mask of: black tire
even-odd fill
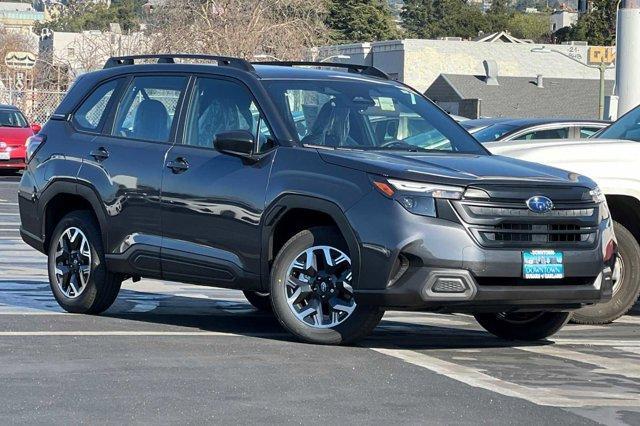
[[[508,340],[513,340],[532,341],[544,339],[558,332],[568,321],[570,317],[570,313],[566,312],[533,312],[529,313],[515,313],[501,314],[489,313],[475,314],[474,316],[478,323],[489,332],[498,337]]]
[[[582,308],[574,312],[572,318],[572,322],[580,324],[608,324],[625,314],[634,306],[640,295],[640,246],[629,230],[619,223],[614,222],[614,230],[618,244],[619,254],[622,261],[623,269],[620,274],[622,278],[610,301]]]
[[[269,293],[262,293],[254,291],[242,291],[245,297],[253,307],[260,311],[268,312],[272,312],[272,307]]]
[[[66,312],[88,314],[97,314],[101,313],[110,307],[117,297],[122,281],[122,275],[112,273],[107,270],[104,255],[102,239],[98,226],[92,214],[86,211],[75,211],[64,216],[56,226],[50,240],[48,256],[48,268],[50,285],[57,302]],[[75,298],[68,297],[58,286],[55,273],[57,244],[62,234],[70,227],[74,227],[80,229],[87,239],[91,254],[91,264],[89,277],[85,289]]]
[[[299,339],[306,342],[320,344],[331,344],[335,345],[352,343],[369,335],[379,323],[385,311],[377,307],[356,304],[355,310],[342,322],[332,328],[315,328],[304,323],[295,316],[289,306],[284,288],[289,266],[298,256],[302,251],[315,246],[324,245],[334,247],[348,255],[347,245],[343,238],[334,228],[326,227],[315,227],[301,232],[293,236],[282,248],[277,255],[271,271],[271,300],[274,312],[281,325]]]

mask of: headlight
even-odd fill
[[[408,211],[414,214],[429,217],[437,217],[436,199],[461,199],[465,188],[450,186],[389,179],[387,182],[377,181],[373,182],[375,186],[380,192],[389,197],[394,199]]]
[[[447,199],[455,199],[457,200],[462,198],[464,192],[464,188],[452,186],[440,185],[407,181],[389,179],[388,181],[393,187],[399,191],[404,192],[420,193],[434,198]]]
[[[598,203],[602,203],[606,202],[606,198],[604,194],[602,192],[599,187],[596,187],[596,188],[590,191],[589,193],[592,198],[593,202]]]

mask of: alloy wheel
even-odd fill
[[[286,298],[289,307],[298,320],[313,328],[332,328],[342,323],[354,312],[356,305],[351,284],[352,275],[350,258],[341,250],[328,246],[315,246],[305,250],[298,255],[288,268],[286,284],[284,288]]]
[[[55,273],[56,283],[59,289],[67,298],[74,299],[80,296],[86,288],[91,272],[91,252],[88,240],[84,233],[78,227],[70,227],[63,232],[58,241],[55,256]]]

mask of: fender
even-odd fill
[[[269,289],[270,271],[269,258],[271,257],[273,232],[280,219],[289,211],[297,208],[317,211],[328,215],[334,220],[345,239],[351,256],[354,288],[358,287],[357,286],[360,268],[360,244],[358,239],[341,208],[336,204],[330,201],[320,198],[303,195],[289,194],[284,194],[272,202],[263,215],[262,238],[261,251],[262,255],[261,268],[261,286],[263,290]]]
[[[45,212],[50,201],[55,197],[62,194],[72,195],[81,197],[91,205],[93,212],[97,219],[100,227],[104,248],[106,249],[107,234],[106,231],[106,214],[99,200],[97,193],[90,187],[86,185],[72,181],[55,181],[48,185],[42,193],[39,199],[38,206],[38,217],[42,218],[41,236],[44,238],[46,234],[46,225],[47,227]]]

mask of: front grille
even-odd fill
[[[519,198],[517,193],[508,198],[476,200],[465,199],[457,201],[452,201],[452,205],[463,223],[481,246],[490,247],[518,247],[522,248],[543,247],[561,248],[566,247],[578,248],[594,246],[597,241],[599,218],[599,207],[590,200],[564,198],[548,213],[535,213],[527,208],[526,201],[531,194],[524,194]],[[545,190],[539,190],[542,195]]]

